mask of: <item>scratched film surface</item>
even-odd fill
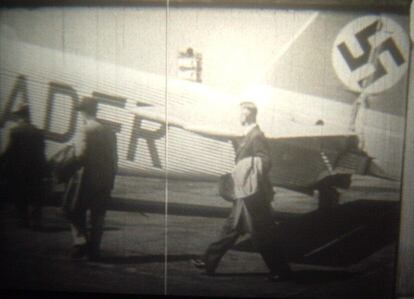
[[[278,188],[312,194],[311,185],[328,172],[352,173],[361,178],[368,176],[396,182],[400,181],[403,151],[409,52],[408,15],[351,11],[217,8],[170,8],[167,15],[165,7],[75,8],[5,9],[0,11],[1,39],[0,47],[1,151],[6,148],[9,129],[13,126],[11,112],[22,101],[29,102],[32,123],[46,132],[48,158],[75,139],[81,120],[73,106],[83,98],[92,96],[99,99],[98,118],[117,130],[119,165],[118,191],[121,184],[130,191],[141,178],[158,178],[157,191],[148,197],[159,203],[228,207],[219,200],[213,187],[206,191],[213,200],[203,203],[204,196],[198,193],[197,182],[215,182],[220,175],[233,169],[235,155],[233,142],[219,137],[221,133],[239,135],[238,106],[242,100],[251,100],[259,107],[258,123],[270,142],[273,162],[271,181]],[[164,290],[150,290],[146,293],[199,294],[190,285],[181,290],[176,281],[167,289],[169,270],[178,271],[173,266],[150,269],[163,279]],[[159,217],[161,253],[168,244],[168,220]],[[174,181],[192,181],[194,186],[189,194],[174,193]],[[192,246],[192,239],[181,236],[181,248],[196,253],[205,248]],[[395,187],[386,200],[398,204],[400,190]],[[382,183],[362,180],[368,194]],[[352,146],[367,154],[368,158],[346,152]],[[212,235],[200,242],[206,245],[214,239]],[[142,197],[138,189],[129,198]],[[173,253],[174,241],[170,239]],[[178,224],[171,222],[173,228]]]

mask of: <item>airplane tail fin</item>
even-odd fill
[[[383,13],[375,15],[367,15],[363,12],[359,13],[352,12],[330,12],[320,11],[303,20],[303,24],[270,63],[262,83],[277,89],[287,90],[301,94],[305,94],[338,102],[352,104],[360,93],[364,90],[372,96],[372,105],[374,110],[397,115],[404,115],[405,89],[409,51],[407,20],[404,16]]]

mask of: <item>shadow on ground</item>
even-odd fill
[[[165,202],[157,201],[145,200],[137,198],[131,199],[128,198],[112,197],[108,205],[109,210],[117,211],[136,212],[141,214],[146,213],[165,214],[166,210]],[[175,203],[169,202],[168,205],[168,213],[173,215],[186,216],[214,217],[223,218],[228,216],[231,207],[218,207],[190,204]],[[46,205],[53,206],[61,206],[62,198],[62,193],[56,193],[48,199]]]
[[[346,271],[315,270],[301,270],[299,271],[294,271],[290,280],[301,284],[314,284],[327,283],[337,281],[342,281],[353,278],[358,274]],[[224,273],[216,273],[213,277],[253,277],[260,277],[267,278],[269,272],[226,272]]]
[[[309,270],[303,270],[301,271],[295,271],[293,279],[296,282],[303,284],[315,284],[326,283],[341,280],[341,281],[353,278],[357,275],[351,272],[343,271],[331,271]]]
[[[279,222],[277,236],[273,239],[284,246],[290,261],[301,263],[344,267],[358,262],[391,243],[397,241],[399,218],[399,204],[395,202],[385,201],[359,200],[341,205],[327,212],[317,211],[284,219]],[[254,251],[249,239],[237,244],[236,249],[244,251]]]
[[[305,214],[281,213],[275,213],[276,220],[279,222],[277,234],[274,238],[275,242],[279,242],[284,245],[290,261],[300,263],[341,267],[357,263],[387,245],[397,240],[400,206],[398,202],[393,201],[361,199],[339,205],[328,211],[315,211]],[[212,207],[188,204],[174,203],[168,203],[168,213],[172,215],[209,217],[225,218],[228,214],[231,208],[219,207]],[[135,199],[113,198],[108,209],[119,211],[146,213],[165,213],[165,203]],[[235,249],[243,251],[255,251],[248,239],[238,244]]]
[[[41,228],[37,228],[36,230],[37,232],[46,233],[58,233],[62,232],[69,231],[71,230],[69,226],[70,225],[62,226],[52,226],[48,225],[46,226],[42,226]],[[111,227],[105,226],[104,231],[117,231],[121,230],[120,228],[116,227]]]
[[[99,259],[99,263],[116,264],[132,264],[155,263],[164,263],[167,259],[169,263],[170,262],[188,261],[189,260],[196,257],[195,255],[168,255],[166,260],[166,255],[143,255],[141,256],[104,256]]]

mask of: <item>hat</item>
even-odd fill
[[[16,110],[12,112],[13,115],[21,117],[28,117],[30,114],[29,107],[28,103],[24,102],[23,102],[19,104]]]
[[[75,104],[75,110],[87,112],[91,114],[95,114],[97,110],[97,106],[98,102],[96,98],[90,97],[86,97],[82,99],[80,103]]]

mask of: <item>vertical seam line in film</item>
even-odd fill
[[[168,140],[169,136],[168,123],[168,32],[169,10],[169,0],[166,0],[166,8],[165,19],[166,17],[165,26],[165,87],[165,124],[166,128],[165,151],[165,206],[164,229],[164,290],[164,295],[167,295],[168,283]]]

